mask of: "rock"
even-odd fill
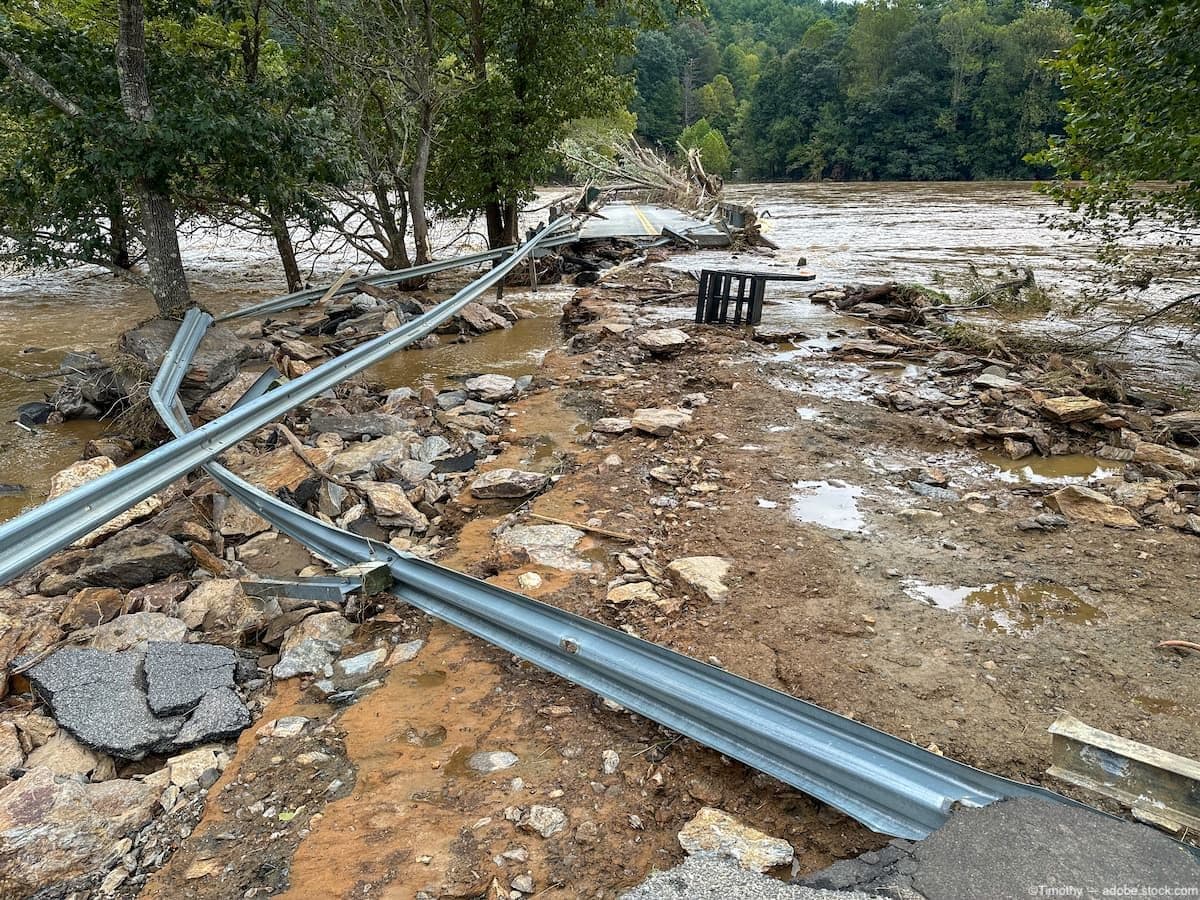
[[[45,744],[57,734],[60,730],[56,722],[51,717],[33,713],[27,713],[16,718],[13,722],[16,726],[21,742],[21,746],[27,753]]]
[[[93,785],[70,779],[59,780],[49,769],[38,768],[0,790],[0,897],[28,897],[48,887],[102,870],[114,845],[150,822],[160,790],[150,785],[132,780],[112,780]]]
[[[602,770],[604,775],[613,775],[618,771],[620,764],[620,758],[618,753],[611,749],[607,749],[602,752]]]
[[[415,485],[423,481],[435,472],[435,464],[412,459],[407,459],[394,464],[388,463],[381,466],[387,473],[389,477],[407,485]]]
[[[301,734],[307,726],[309,719],[303,716],[288,716],[266,722],[256,730],[256,735],[260,737],[273,738],[290,738]]]
[[[54,557],[54,569],[38,586],[42,593],[54,595],[77,590],[90,585],[126,588],[132,588],[165,579],[174,574],[190,570],[195,565],[191,556],[180,543],[167,536],[142,528],[127,528],[96,547],[88,550],[71,550]]]
[[[701,853],[714,853],[734,859],[741,868],[760,873],[777,866],[790,865],[795,852],[789,843],[742,824],[725,812],[709,807],[704,807],[679,831],[678,840],[683,849],[690,854]]]
[[[102,436],[87,442],[82,455],[86,460],[95,457],[106,457],[118,466],[131,458],[135,451],[135,447],[132,441],[118,436]]]
[[[722,601],[727,595],[729,590],[723,581],[731,566],[730,561],[720,557],[710,556],[679,558],[668,565],[669,572],[678,580],[688,587],[701,592],[714,601]]]
[[[377,648],[346,659],[338,660],[333,666],[335,675],[344,678],[357,678],[368,674],[385,661],[388,655],[387,648]]]
[[[311,432],[334,433],[347,440],[356,441],[363,437],[377,438],[393,434],[412,432],[415,424],[412,420],[398,415],[383,413],[367,413],[348,415],[332,415],[314,411],[309,422]]]
[[[115,768],[112,758],[106,754],[96,752],[82,745],[64,730],[60,728],[48,742],[30,752],[25,764],[27,768],[44,768],[60,776],[81,776],[95,782],[108,780],[115,777]]]
[[[545,488],[550,483],[550,477],[546,474],[519,470],[510,468],[499,468],[482,473],[472,482],[470,490],[473,496],[479,499],[521,498],[529,496]]]
[[[235,691],[227,687],[207,691],[175,737],[174,744],[179,747],[233,738],[252,723],[252,718],[249,710]]]
[[[238,338],[231,330],[219,325],[214,325],[208,329],[192,359],[191,366],[184,377],[179,395],[188,409],[193,409],[209,394],[230,382],[238,372],[240,366],[250,358],[253,352],[252,347]],[[155,319],[121,335],[118,348],[143,362],[151,371],[157,371],[177,331],[179,322]]]
[[[92,588],[81,589],[73,596],[61,613],[58,620],[60,625],[71,630],[95,626],[111,620],[122,613],[127,606],[123,593],[115,588]]]
[[[608,591],[606,601],[615,606],[622,607],[635,602],[646,602],[653,603],[659,601],[659,596],[651,582],[638,581],[617,586]]]
[[[398,644],[392,652],[388,660],[388,666],[394,666],[398,664],[408,662],[415,658],[424,645],[424,640],[415,640],[408,642]]]
[[[141,686],[142,678],[137,654],[108,652],[94,649],[63,648],[28,670],[27,675],[38,697],[47,704],[58,724],[86,745],[126,759],[140,759],[149,752],[167,749],[182,725],[182,718],[155,718]]]
[[[452,447],[449,441],[439,435],[432,435],[423,439],[413,453],[413,457],[420,462],[432,463],[450,451]]]
[[[362,482],[361,487],[367,498],[373,513],[380,524],[392,527],[403,527],[423,532],[430,526],[427,517],[416,509],[409,500],[403,487],[389,482]]]
[[[311,674],[320,672],[333,661],[333,654],[348,642],[355,629],[355,625],[336,612],[314,614],[287,631],[280,649],[280,658],[272,670],[276,678],[289,678],[299,674]]]
[[[265,624],[266,618],[260,602],[248,596],[237,579],[213,579],[202,583],[179,605],[179,615],[189,628],[198,629],[211,633],[225,633],[236,637],[259,628]]]
[[[458,318],[471,329],[480,334],[499,329],[511,327],[508,320],[479,303],[472,302],[464,306],[458,314]]]
[[[959,498],[958,493],[943,487],[927,484],[917,481],[908,481],[908,486],[913,492],[921,496],[942,502],[956,502]]]
[[[1021,383],[990,372],[985,372],[976,377],[973,383],[974,386],[985,389],[994,389],[1004,391],[1021,387]]]
[[[529,829],[539,834],[544,838],[548,838],[564,829],[568,823],[568,816],[560,808],[541,805],[532,805],[529,811],[528,817],[523,824]]]
[[[532,894],[534,890],[534,882],[532,876],[528,874],[523,874],[515,877],[511,880],[510,885],[513,890],[518,891],[523,894]]]
[[[499,402],[510,398],[516,393],[516,380],[508,376],[497,374],[484,374],[467,380],[463,383],[466,390],[479,399],[486,402]]]
[[[1139,441],[1133,449],[1133,462],[1138,463],[1147,463],[1161,466],[1171,469],[1175,469],[1190,475],[1200,472],[1200,458],[1189,453],[1162,445],[1147,441]]]
[[[86,483],[116,470],[116,464],[107,457],[102,456],[81,460],[56,473],[51,479],[48,500],[52,500]],[[157,495],[150,495],[74,542],[71,547],[91,547],[110,535],[122,530],[132,523],[152,515],[160,509],[162,504]]]
[[[630,432],[633,428],[633,424],[631,420],[627,418],[615,417],[607,417],[596,420],[591,427],[594,432],[606,434],[620,434]]]
[[[1089,522],[1117,528],[1139,528],[1139,522],[1128,509],[1115,503],[1104,494],[1081,485],[1069,485],[1047,496],[1045,500],[1046,504],[1072,522]]]
[[[191,586],[188,582],[178,581],[149,585],[131,590],[125,599],[130,609],[138,609],[149,612],[160,612],[174,617],[178,608],[178,602],[190,592]]]
[[[148,704],[155,714],[161,716],[184,713],[194,709],[204,696],[211,691],[233,687],[237,662],[237,655],[230,648],[209,644],[184,644],[152,642],[147,645],[143,666],[146,679]]]
[[[409,447],[417,442],[416,434],[402,433],[389,435],[369,442],[354,444],[334,456],[329,472],[334,475],[352,476],[365,474],[372,475],[376,466],[394,461],[398,462],[408,457]]]
[[[677,430],[690,425],[692,418],[692,413],[686,410],[666,408],[637,409],[630,421],[634,429],[653,435],[661,437],[669,436]]]
[[[1041,401],[1040,406],[1050,417],[1060,422],[1066,423],[1090,421],[1108,413],[1108,406],[1101,401],[1085,396],[1062,396],[1054,398],[1047,398]]]
[[[95,649],[115,652],[131,649],[144,649],[150,641],[175,643],[182,642],[187,637],[188,627],[184,621],[160,613],[142,612],[120,616],[87,632],[80,632],[81,636],[90,636],[90,646]]]
[[[1194,444],[1200,442],[1200,411],[1177,411],[1162,417],[1159,421],[1161,425],[1165,426],[1175,439],[1182,439],[1184,443]]]
[[[1167,488],[1161,481],[1150,481],[1121,483],[1112,488],[1112,495],[1115,502],[1135,512],[1140,511],[1150,504],[1163,500],[1168,494]]]
[[[209,787],[216,782],[220,774],[228,764],[229,756],[220,747],[206,746],[170,758],[167,763],[170,783],[185,792]]]
[[[467,766],[474,771],[484,774],[488,774],[513,767],[519,762],[519,758],[513,753],[506,751],[486,751],[472,754],[468,759]]]
[[[221,509],[217,524],[218,529],[223,536],[230,537],[249,537],[267,531],[271,526],[267,520],[237,500],[228,498]]]
[[[452,391],[444,391],[438,394],[434,401],[440,410],[447,411],[453,409],[464,404],[469,398],[468,392],[461,390],[454,390]]]
[[[496,540],[501,552],[515,557],[518,563],[523,562],[522,557],[534,563],[566,571],[590,571],[591,564],[574,553],[574,549],[584,537],[584,532],[566,525],[534,525],[513,527],[502,533]]]
[[[1066,517],[1051,513],[1042,513],[1034,517],[1019,521],[1016,527],[1023,531],[1048,531],[1056,528],[1067,527],[1070,523]]]
[[[262,373],[249,371],[239,373],[224,386],[207,397],[200,404],[196,411],[198,418],[203,422],[211,421],[223,415],[231,409],[258,380]]]
[[[689,336],[680,329],[671,328],[657,329],[642,333],[635,338],[635,343],[644,350],[656,355],[668,355],[682,349],[689,342]]]
[[[0,787],[12,780],[14,770],[19,770],[25,766],[25,753],[21,743],[16,725],[11,722],[0,722]]]
[[[525,591],[532,591],[537,589],[542,586],[543,581],[542,577],[536,572],[525,572],[518,576],[517,582],[519,587]]]
[[[274,494],[283,489],[294,492],[304,482],[314,477],[312,471],[301,460],[290,446],[284,446],[267,453],[247,459],[240,467],[240,473],[244,479],[265,491]],[[315,466],[324,470],[333,453],[323,447],[305,447],[305,457]]]

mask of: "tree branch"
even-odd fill
[[[83,109],[56,88],[48,81],[30,68],[16,55],[0,47],[0,59],[15,78],[23,83],[49,103],[70,117],[79,118],[84,116]]]

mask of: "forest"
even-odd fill
[[[637,137],[654,145],[699,147],[710,169],[741,179],[959,180],[964,179],[1030,179],[1049,171],[1025,160],[1062,129],[1060,87],[1045,63],[1070,44],[1080,6],[1048,0],[872,0],[859,4],[802,0],[708,0],[708,18],[675,16],[669,27],[641,32],[630,66],[637,89],[629,108],[637,117]]]

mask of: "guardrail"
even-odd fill
[[[30,511],[0,526],[0,585],[129,508],[177,478],[198,467],[299,404],[319,394],[427,334],[503,279],[520,261],[553,239],[571,220],[565,216],[549,224],[504,259],[498,265],[425,314],[359,346],[260,397],[239,406],[194,431]]]
[[[394,593],[408,603],[650,719],[769,774],[837,808],[879,832],[916,839],[941,826],[955,806],[982,806],[1006,797],[1034,796],[1073,804],[1055,793],[1004,779],[936,755],[867,726],[628,634],[445,568],[327,524],[245,482],[213,459],[219,452],[290,409],[425,334],[489,288],[562,226],[554,222],[488,273],[424,315],[192,431],[176,392],[213,318],[199,310],[188,311],[150,391],[153,403],[177,438],[159,449],[0,527],[0,582],[6,580],[195,467],[202,466],[236,499],[334,565],[345,566],[369,560],[386,561],[395,581]]]

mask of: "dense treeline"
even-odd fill
[[[758,179],[992,179],[1027,178],[1046,173],[1023,160],[1046,145],[1047,136],[1061,131],[1060,92],[1054,74],[1041,63],[1070,44],[1078,5],[1043,0],[872,0],[859,4],[804,0],[708,0],[708,19],[677,18],[669,28],[641,33],[631,65],[637,90],[631,103],[640,139],[672,149],[678,144],[701,148],[707,165],[723,173]]]

